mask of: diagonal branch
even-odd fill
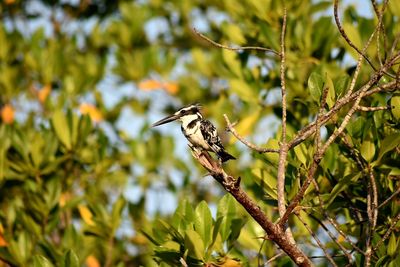
[[[291,242],[285,233],[284,229],[273,223],[256,203],[254,200],[250,198],[247,194],[240,186],[240,177],[237,179],[226,173],[222,167],[221,164],[212,159],[208,153],[204,151],[202,152],[192,148],[192,153],[195,159],[207,170],[208,170],[211,176],[222,185],[225,190],[233,196],[265,231],[269,240],[273,241],[276,244],[299,266],[313,266],[310,260],[299,247]]]

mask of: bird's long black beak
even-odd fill
[[[180,118],[180,116],[173,114],[175,115],[171,115],[164,118],[152,124],[151,127],[154,127],[164,124],[174,121]]]

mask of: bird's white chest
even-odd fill
[[[209,145],[204,138],[201,132],[200,126],[200,122],[196,123],[197,124],[191,125],[194,127],[189,127],[189,122],[183,121],[182,124],[182,130],[184,134],[190,143],[196,147],[200,147],[206,150],[211,150],[210,146]]]

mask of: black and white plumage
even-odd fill
[[[236,159],[235,157],[226,152],[222,144],[219,136],[215,126],[209,121],[204,119],[203,118],[200,112],[200,105],[196,104],[192,104],[184,107],[180,109],[172,115],[166,117],[153,124],[152,127],[154,127],[177,120],[181,121],[181,129],[184,135],[188,140],[193,147],[199,149],[213,152],[218,155],[222,162],[232,159]]]

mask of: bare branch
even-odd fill
[[[204,40],[213,45],[217,47],[225,49],[234,51],[249,50],[262,51],[272,53],[278,56],[279,56],[279,53],[276,51],[272,49],[261,47],[254,46],[236,47],[232,47],[224,45],[221,44],[214,41],[201,33],[195,28],[193,28],[194,33]]]
[[[260,153],[279,153],[279,149],[262,148],[262,147],[257,146],[246,140],[239,134],[237,132],[234,128],[232,123],[230,121],[226,114],[223,115],[227,125],[228,130],[241,142],[248,147]]]

